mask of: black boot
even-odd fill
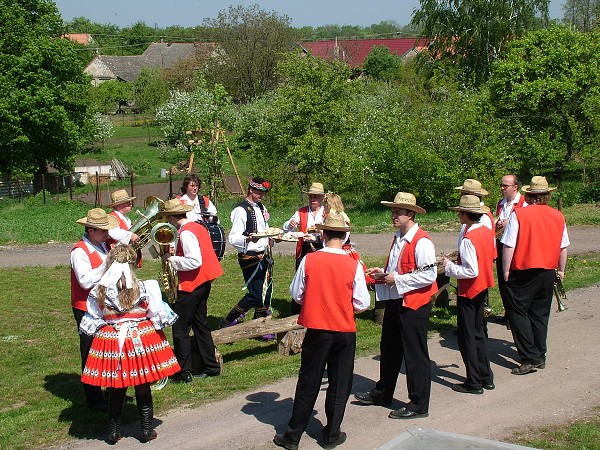
[[[114,388],[110,390],[108,402],[108,408],[109,420],[107,440],[109,444],[116,444],[121,438],[120,427],[122,411],[127,388]]]
[[[221,319],[220,328],[224,328],[235,325],[242,322],[245,317],[245,311],[240,307],[237,304],[228,314],[225,318]]]
[[[141,429],[141,442],[148,442],[154,439],[156,439],[157,435],[156,431],[152,428],[153,416],[153,403],[151,393],[136,393],[136,399],[138,411],[140,417]]]

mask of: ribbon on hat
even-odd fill
[[[125,275],[126,285],[127,290],[132,288],[132,279],[130,266],[128,262],[121,263],[114,261],[106,271],[102,277],[98,284],[106,287],[115,286],[124,274]]]

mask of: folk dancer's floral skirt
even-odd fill
[[[81,379],[83,383],[102,387],[121,388],[154,382],[180,371],[180,367],[167,339],[162,331],[155,329],[149,319],[139,322],[128,322],[115,325],[110,324],[99,329],[95,334],[86,364]],[[119,350],[119,333],[124,343]],[[127,326],[127,331],[121,328]]]

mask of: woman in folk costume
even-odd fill
[[[142,433],[141,440],[145,442],[156,438],[157,434],[152,427],[153,415],[153,405],[150,385],[181,370],[165,336],[161,329],[176,322],[177,317],[162,300],[161,292],[157,280],[140,281],[135,276],[136,253],[131,246],[118,245],[109,252],[106,263],[107,268],[98,284],[90,293],[87,303],[87,312],[80,325],[80,332],[94,336],[92,344],[81,379],[83,383],[110,388],[108,442],[114,444],[121,438],[120,429],[121,414],[127,387],[134,386]]]

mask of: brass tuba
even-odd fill
[[[169,248],[171,244],[175,243],[177,236],[177,229],[169,223],[164,222],[153,225],[150,234],[151,238],[159,247],[158,253],[155,248],[151,247],[151,254],[155,258],[169,252]],[[169,303],[174,303],[177,299],[178,276],[176,271],[169,261],[162,261],[162,269],[159,275],[159,282]]]
[[[137,214],[141,215],[141,218],[136,221],[131,227],[129,231],[138,235],[139,236],[139,240],[131,244],[136,251],[143,249],[148,244],[149,244],[152,238],[151,234],[152,228],[161,218],[159,213],[164,210],[164,202],[159,198],[152,196],[147,196],[144,201],[144,213],[137,209]]]

